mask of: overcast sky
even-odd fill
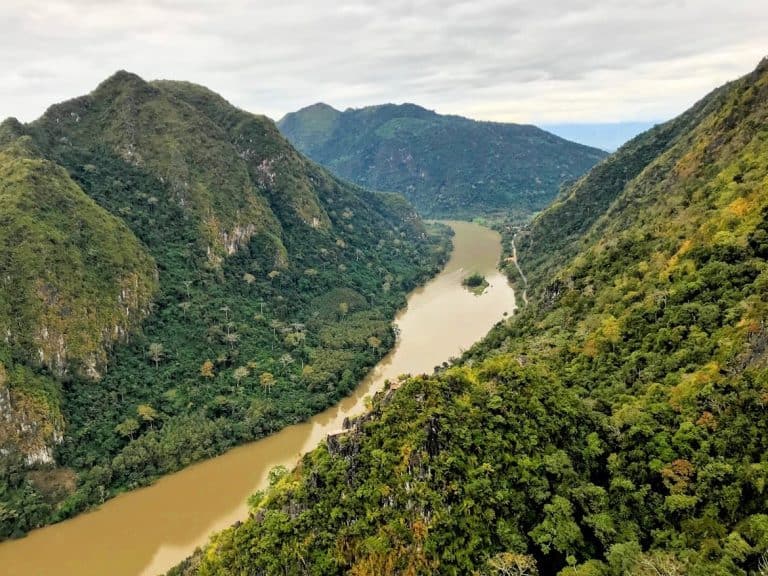
[[[764,0],[473,0],[457,2],[446,0],[217,0],[0,0],[0,115],[31,121],[53,103],[88,92],[117,69],[127,69],[147,79],[167,78],[193,81],[210,87],[241,108],[279,118],[284,113],[321,100],[341,109],[385,102],[414,102],[443,113],[454,113],[480,119],[536,123],[659,120],[676,115],[715,86],[750,71],[768,51],[768,2]]]

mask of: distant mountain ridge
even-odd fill
[[[278,122],[278,127],[297,148],[341,177],[373,189],[399,192],[405,195],[422,214],[430,216],[470,216],[508,210],[529,214],[545,207],[555,196],[563,184],[578,178],[606,155],[604,151],[567,141],[534,126],[475,121],[464,117],[441,115],[414,104],[388,104],[339,111],[324,103],[318,103],[287,115]]]

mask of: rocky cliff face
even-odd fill
[[[157,285],[157,274],[154,262],[128,228],[97,205],[72,181],[64,169],[40,157],[28,137],[20,137],[0,149],[0,332],[0,361],[5,361],[0,407],[4,441],[14,443],[29,463],[51,462],[53,444],[61,439],[63,423],[56,399],[60,393],[51,376],[59,379],[79,375],[95,380],[99,379],[107,363],[107,353],[146,317]]]
[[[98,206],[72,181],[63,169],[31,152],[22,139],[0,151],[0,214],[3,224],[0,234],[0,283],[4,297],[0,306],[0,331],[4,336],[4,344],[16,356],[43,367],[60,377],[75,371],[97,378],[105,365],[107,350],[146,316],[157,282],[154,262],[127,227]]]
[[[9,373],[4,364],[0,363],[0,455],[20,454],[27,465],[54,463],[54,446],[62,441],[64,429],[63,419],[58,406],[58,397],[51,398],[45,395],[45,384],[38,389],[33,377],[22,368],[18,368]]]

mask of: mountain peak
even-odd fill
[[[342,116],[342,112],[323,102],[319,102],[302,108],[295,112],[288,113],[276,123],[281,130],[290,133],[301,130],[302,134],[299,138],[301,143],[300,148],[313,148],[322,144],[332,131],[338,119]]]
[[[96,96],[113,96],[122,93],[143,93],[152,94],[156,93],[156,89],[138,75],[124,70],[119,70],[113,74],[99,84],[92,94]]]
[[[323,112],[340,113],[340,111],[336,109],[332,106],[326,103],[322,102],[318,102],[300,109],[298,112]]]
[[[24,131],[23,125],[14,117],[9,117],[0,123],[0,146],[23,135]]]
[[[764,57],[763,57],[759,63],[756,68],[756,72],[759,74],[768,73],[768,55]]]
[[[134,73],[124,70],[118,70],[102,82],[97,88],[108,86],[132,84],[135,85],[145,85],[146,83],[141,77]]]

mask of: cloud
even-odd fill
[[[282,0],[270,3],[239,0],[43,0],[37,3],[3,0],[0,42],[0,114],[30,120],[40,115],[49,104],[87,92],[116,69],[128,69],[146,78],[186,79],[209,86],[242,108],[276,117],[320,99],[340,108],[392,101],[412,101],[440,111],[485,119],[530,122],[580,122],[663,119],[678,113],[716,86],[749,71],[766,52],[764,38],[768,37],[768,10],[760,0],[676,0],[590,0],[457,0]]]

